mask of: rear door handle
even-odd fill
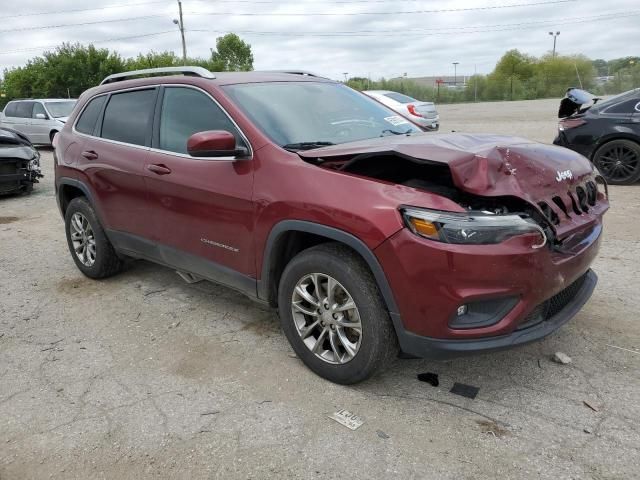
[[[89,160],[94,160],[98,158],[98,154],[94,151],[90,150],[88,151],[83,151],[81,154],[83,157]]]
[[[164,175],[169,174],[171,173],[171,169],[166,166],[162,164],[151,164],[147,166],[148,170],[159,175]]]

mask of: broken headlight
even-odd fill
[[[40,170],[40,165],[39,158],[36,157],[29,161],[27,165],[27,169],[30,171],[35,171],[39,172]]]
[[[543,229],[530,218],[516,214],[498,215],[487,212],[474,212],[462,213],[448,212],[409,207],[401,208],[401,213],[408,228],[417,235],[436,241],[455,244],[473,244],[477,245],[496,244],[512,237],[524,234],[536,234],[540,235],[540,241],[532,248],[542,248],[546,242],[546,236]]]

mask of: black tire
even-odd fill
[[[58,131],[55,131],[55,130],[50,133],[50,141],[52,145],[53,143],[54,137],[57,135]]]
[[[640,178],[640,145],[634,141],[623,139],[609,141],[597,149],[593,157],[593,162],[608,183],[614,185],[629,185],[637,182]]]
[[[278,295],[279,314],[283,330],[295,352],[310,369],[323,378],[339,384],[353,384],[364,380],[382,369],[398,355],[397,339],[387,310],[372,274],[363,260],[349,248],[337,243],[326,243],[302,251],[289,262],[281,277]],[[295,286],[306,276],[313,273],[332,276],[352,298],[358,310],[362,327],[359,348],[353,357],[345,363],[331,363],[318,357],[303,341],[294,322],[292,307]],[[309,317],[309,323],[313,322],[313,317]]]
[[[65,228],[68,246],[72,257],[76,265],[81,272],[88,277],[95,279],[105,278],[114,275],[122,270],[123,266],[123,261],[119,258],[112,245],[106,236],[92,206],[85,197],[76,197],[68,204],[65,214]],[[84,264],[76,253],[71,236],[71,224],[73,216],[78,213],[86,219],[92,231],[93,237],[95,241],[95,261],[90,265]]]

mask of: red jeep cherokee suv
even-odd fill
[[[337,383],[355,383],[368,377],[401,351],[410,356],[442,358],[506,348],[543,338],[572,318],[589,299],[597,280],[590,268],[601,239],[602,217],[608,206],[606,186],[587,158],[566,149],[505,136],[425,133],[386,107],[340,83],[303,72],[212,73],[197,67],[176,67],[114,74],[84,94],[55,142],[56,196],[64,219],[69,249],[78,268],[90,278],[104,278],[120,271],[126,258],[144,259],[176,269],[188,281],[206,279],[222,283],[278,308],[284,332],[298,356],[316,373]]]

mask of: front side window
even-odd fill
[[[177,87],[167,87],[164,91],[160,121],[159,140],[159,149],[179,153],[187,154],[187,139],[195,133],[211,130],[225,130],[231,132],[239,142],[239,135],[234,125],[222,109],[204,93],[191,88]]]
[[[310,148],[320,145],[338,144],[384,136],[416,133],[420,131],[417,127],[393,111],[372,99],[341,84],[330,82],[274,82],[228,85],[223,88],[243,111],[259,128],[277,144],[291,150]]]
[[[46,102],[45,104],[47,109],[54,118],[68,117],[71,113],[76,104],[76,100],[72,100],[68,101]]]
[[[140,145],[146,145],[147,138],[150,134],[150,127],[155,103],[156,89],[148,89],[112,94],[106,107],[102,125],[101,137],[125,143]]]
[[[89,135],[93,135],[98,117],[107,98],[106,94],[101,96],[91,99],[81,114],[76,124],[76,130]]]
[[[32,114],[32,118],[36,119],[38,114],[44,115],[44,119],[48,118],[48,116],[42,104],[38,102],[34,103]]]
[[[31,118],[33,109],[34,102],[19,102],[17,105],[17,112],[16,117],[23,118]]]

